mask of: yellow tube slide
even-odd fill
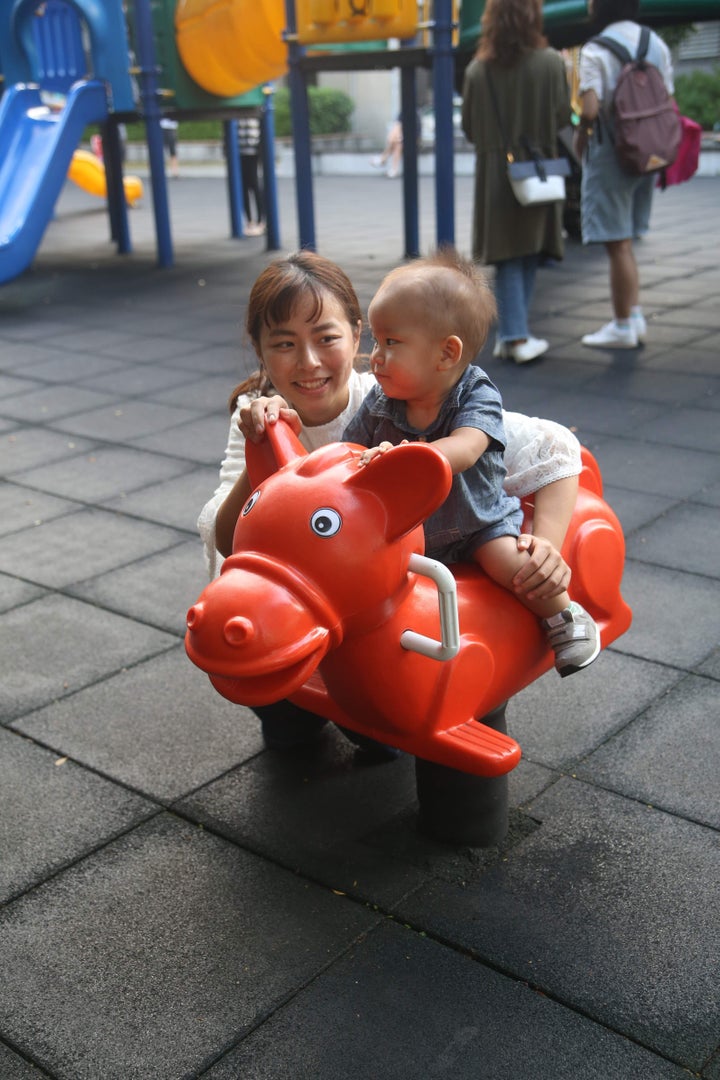
[[[210,93],[220,97],[231,97],[243,94],[265,82],[279,78],[287,71],[287,47],[282,37],[285,26],[285,10],[283,0],[178,0],[175,15],[176,44],[184,67],[197,84]]]
[[[92,153],[82,150],[77,150],[74,154],[68,172],[67,177],[88,193],[100,197],[107,197],[105,169],[101,160]],[[138,176],[129,175],[124,177],[124,191],[126,200],[129,206],[133,206],[143,197],[143,186],[142,181]]]

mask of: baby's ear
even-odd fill
[[[463,344],[461,339],[456,335],[450,335],[444,340],[442,348],[442,368],[448,368],[453,367],[461,361],[463,353]]]

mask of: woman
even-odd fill
[[[245,468],[245,438],[262,439],[265,425],[281,416],[293,423],[308,451],[339,440],[375,380],[373,374],[355,369],[363,321],[359,301],[349,278],[335,263],[307,250],[273,261],[261,272],[250,293],[245,326],[260,363],[260,370],[232,392],[230,433],[217,490],[201,512],[198,522],[211,578],[219,571],[219,563],[231,552],[236,520],[251,491]],[[519,595],[540,599],[559,595],[569,584],[570,571],[559,553],[575,503],[581,464],[578,440],[560,424],[504,412],[507,446],[505,456],[507,492],[522,497],[535,491],[533,533],[520,535],[518,545],[531,554],[526,568],[512,583]],[[253,710],[261,717],[266,745],[285,749],[314,739],[326,721],[286,702]],[[349,732],[351,739],[376,761],[395,752]]]
[[[611,136],[612,126],[610,110],[613,94],[622,64],[605,46],[590,41],[581,49],[579,70],[580,123],[574,137],[576,154],[583,159],[581,194],[582,243],[603,243],[608,257],[613,320],[582,338],[582,344],[590,348],[615,349],[632,349],[644,343],[647,329],[639,298],[639,276],[632,240],[645,234],[648,228],[656,175],[632,176],[623,171],[617,161]],[[640,0],[589,0],[588,9],[595,30],[625,46],[632,56],[636,56],[641,30],[637,22]],[[674,93],[671,53],[659,36],[651,32],[647,59],[659,69],[669,95]]]
[[[570,100],[564,62],[558,53],[548,47],[542,32],[542,0],[488,0],[482,19],[482,36],[478,51],[465,72],[462,114],[463,131],[476,150],[473,237],[473,256],[479,262],[495,265],[499,326],[494,353],[523,364],[547,352],[548,341],[531,336],[527,323],[538,266],[542,258],[562,259],[564,251],[562,233],[562,202],[522,207],[515,199],[507,175],[506,151],[510,150],[518,161],[529,157],[528,146],[545,158],[557,156],[558,131],[571,121]]]

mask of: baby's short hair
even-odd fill
[[[382,282],[397,284],[407,277],[408,287],[416,290],[418,306],[423,318],[432,323],[434,331],[441,337],[457,335],[463,343],[463,363],[471,363],[484,345],[497,312],[495,299],[486,275],[478,265],[459,254],[452,245],[443,245],[427,255],[390,272]]]

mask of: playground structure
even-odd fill
[[[476,565],[459,563],[449,568],[425,556],[422,524],[446,498],[453,477],[447,460],[429,443],[398,445],[363,468],[358,462],[362,448],[337,442],[308,454],[287,425],[280,420],[260,444],[247,443],[247,465],[253,492],[238,517],[231,555],[187,615],[186,649],[191,660],[208,673],[216,690],[231,701],[255,707],[285,700],[347,728],[451,769],[486,777],[502,776],[518,764],[521,749],[511,738],[479,721],[553,666],[553,658],[537,619],[511,593],[492,582]],[[562,553],[573,570],[572,594],[596,619],[604,648],[627,630],[632,616],[620,593],[625,547],[620,523],[601,497],[602,483],[596,462],[586,450],[580,489]]]
[[[0,72],[4,92],[0,104],[0,284],[18,275],[32,263],[87,124],[98,124],[102,133],[110,232],[120,254],[130,251],[126,187],[123,177],[119,124],[139,119],[145,122],[159,265],[172,265],[173,257],[160,119],[165,112],[180,118],[209,117],[223,119],[232,236],[242,236],[242,193],[234,119],[249,107],[262,110],[268,248],[280,247],[275,186],[272,96],[269,83],[287,74],[291,95],[300,248],[316,246],[307,82],[312,73],[333,70],[401,70],[401,117],[404,129],[403,214],[405,256],[419,255],[418,165],[416,139],[416,72],[420,67],[431,68],[435,115],[435,187],[437,243],[454,242],[452,95],[477,38],[484,0],[426,0],[420,6],[413,0],[0,0]],[[545,28],[554,45],[580,44],[589,33],[585,0],[546,0]],[[717,0],[643,0],[641,18],[652,25],[717,17]],[[49,91],[66,96],[65,108],[55,112],[42,97]],[[87,162],[76,162],[75,170],[89,180]],[[92,186],[103,191],[97,175]]]

